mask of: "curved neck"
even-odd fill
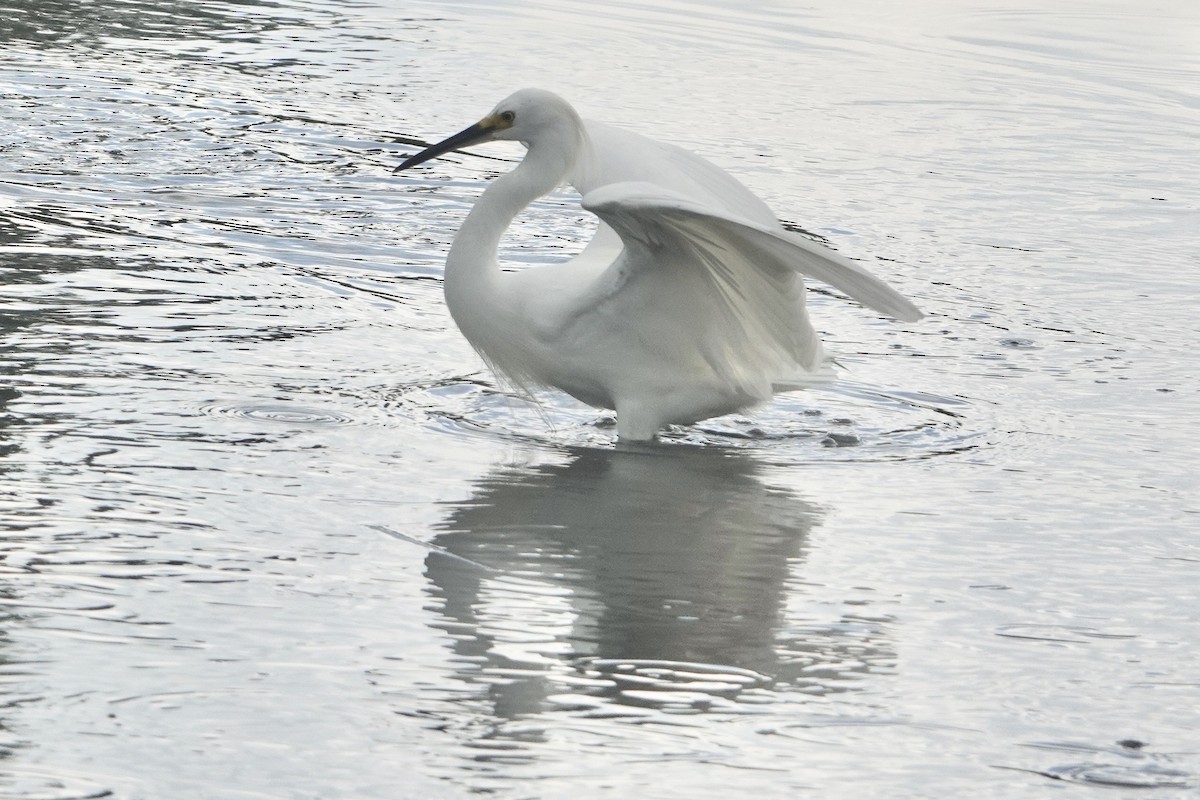
[[[496,256],[500,239],[515,217],[532,202],[557,187],[570,167],[570,162],[552,153],[535,149],[530,150],[520,164],[512,171],[499,177],[490,184],[474,205],[456,236],[447,257],[445,278],[448,283],[465,275],[472,279],[485,279],[498,274]]]
[[[515,169],[493,181],[476,202],[456,236],[447,257],[444,279],[444,290],[448,307],[458,326],[477,349],[485,349],[490,340],[495,340],[490,325],[508,307],[499,296],[503,274],[498,267],[497,252],[501,237],[516,216],[533,201],[557,187],[574,162],[574,152],[564,148],[533,146]]]
[[[455,237],[446,261],[443,286],[447,307],[461,332],[491,367],[521,387],[535,379],[540,367],[541,351],[529,338],[534,332],[525,305],[532,299],[519,294],[511,277],[500,271],[497,254],[500,239],[515,217],[533,201],[557,187],[571,171],[587,142],[583,127],[572,113],[558,121],[535,129],[536,137],[527,143],[528,152],[517,168],[493,181],[478,199]]]

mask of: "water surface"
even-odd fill
[[[0,606],[3,610],[0,793],[22,800],[79,798],[722,797],[733,795],[849,797],[1191,797],[1200,783],[1200,554],[1194,469],[1200,412],[1195,313],[1200,16],[1188,3],[1051,3],[1036,10],[997,2],[738,6],[722,2],[624,3],[117,3],[0,5],[0,275]],[[568,96],[585,113],[691,147],[739,175],[781,214],[888,279],[930,313],[913,326],[885,321],[814,285],[811,313],[846,369],[840,383],[667,435],[659,447],[614,447],[612,419],[548,391],[529,402],[498,387],[454,329],[440,297],[441,259],[471,201],[520,151],[502,146],[393,177],[400,155],[469,124],[518,86],[539,84]],[[535,203],[504,241],[502,256],[513,268],[575,253],[592,225],[568,192]]]

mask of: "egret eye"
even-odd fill
[[[514,111],[507,110],[500,113],[500,117],[503,122],[510,126],[514,123],[516,115]]]

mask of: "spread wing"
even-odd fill
[[[767,399],[775,386],[800,386],[824,378],[822,345],[807,316],[802,276],[807,275],[837,287],[862,303],[898,319],[913,321],[922,316],[913,304],[857,264],[769,223],[756,223],[648,182],[619,182],[596,187],[583,196],[583,207],[599,216],[608,259],[585,258],[562,271],[562,277],[586,286],[569,305],[559,305],[545,319],[554,319],[549,335],[562,342],[573,336],[593,337],[616,330],[645,350],[659,353],[663,363],[694,372],[704,363],[722,385],[734,388],[746,398]]]
[[[915,322],[924,316],[913,303],[856,263],[820,245],[779,228],[772,228],[700,205],[679,194],[650,183],[626,182],[606,185],[589,191],[583,198],[583,207],[597,215],[617,232],[627,247],[663,248],[683,247],[696,251],[736,317],[745,318],[763,309],[746,306],[756,294],[752,285],[762,281],[777,282],[781,273],[799,273],[830,285],[865,306],[900,321]]]

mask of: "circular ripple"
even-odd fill
[[[911,392],[891,392],[843,380],[831,386],[778,396],[774,401],[744,415],[728,415],[689,426],[669,426],[660,433],[659,441],[671,444],[724,447],[763,452],[792,461],[872,462],[918,460],[969,452],[986,446],[990,430],[977,402],[968,399]],[[533,400],[503,391],[485,383],[464,381],[412,392],[405,397],[414,409],[438,425],[468,436],[498,437],[546,445],[590,447],[612,444],[616,437],[611,413],[588,408],[554,391],[538,392]]]
[[[230,406],[210,405],[201,408],[202,413],[213,416],[233,417],[296,425],[350,425],[359,423],[357,419],[343,412],[293,404],[282,403],[278,404],[255,404]]]
[[[1179,788],[1188,786],[1189,775],[1182,771],[1163,767],[1153,763],[1124,765],[1104,764],[1081,764],[1067,765],[1051,768],[1045,771],[1046,775],[1055,779],[1084,784],[1131,788]]]
[[[714,419],[663,437],[667,439],[678,437],[692,443],[769,449],[772,453],[806,461],[868,462],[918,460],[967,452],[984,446],[987,428],[979,428],[975,404],[963,398],[911,392],[891,392],[847,381],[841,381],[804,392],[778,396],[775,401],[745,417],[738,415]]]
[[[7,777],[3,782],[4,790],[12,794],[7,796],[18,797],[27,800],[91,800],[95,798],[109,798],[114,796],[113,792],[99,784],[86,779],[55,773],[24,769],[10,769],[6,770]]]

